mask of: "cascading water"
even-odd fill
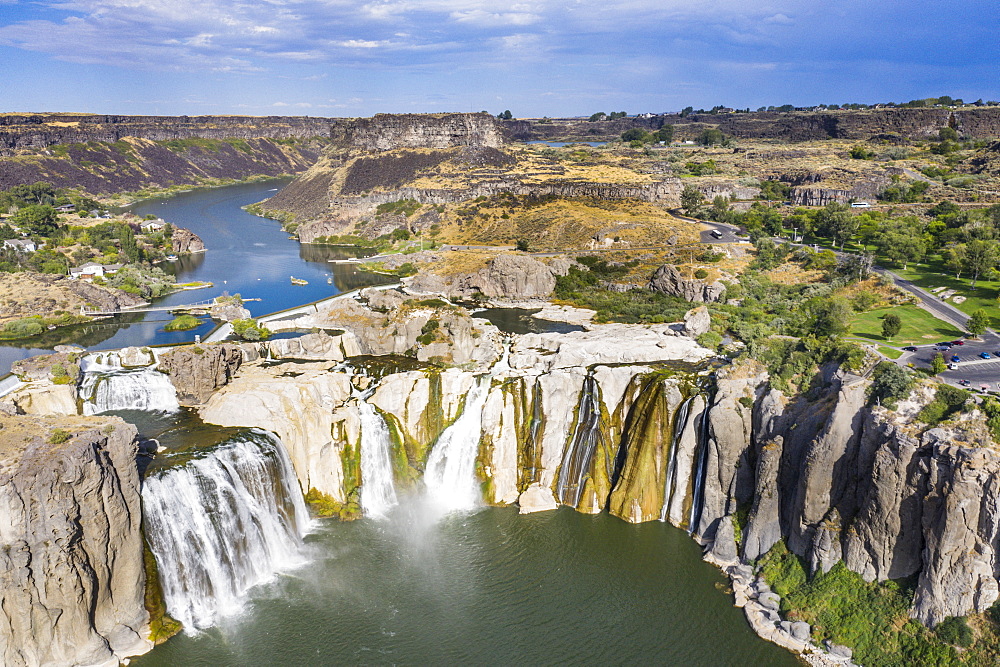
[[[693,402],[696,397],[692,396],[683,401],[675,414],[672,432],[671,445],[664,492],[664,499],[660,517],[660,521],[666,521],[668,517],[670,506],[674,496],[679,490],[675,488],[677,484],[677,455],[679,442],[683,434]]]
[[[492,380],[492,374],[478,376],[475,385],[467,395],[463,412],[455,422],[442,432],[428,459],[424,479],[428,493],[432,500],[445,510],[463,510],[475,508],[481,496],[474,476],[475,462],[482,433],[482,412]]]
[[[123,367],[116,353],[107,353],[84,360],[84,376],[79,393],[83,401],[83,414],[92,415],[115,410],[134,410],[172,412],[179,409],[175,388],[167,375],[158,371],[155,364],[137,368]]]
[[[269,579],[276,571],[301,563],[302,538],[309,525],[308,515],[292,466],[279,440],[264,431],[250,430],[177,466],[148,473],[142,492],[146,536],[158,564],[160,579],[169,614],[183,623],[189,631],[211,627],[223,616],[240,611],[246,590]]]
[[[366,396],[358,395],[358,401],[361,424],[361,481],[360,502],[364,515],[377,518],[384,517],[398,502],[394,482],[389,429],[384,419],[373,406],[365,400]]]
[[[556,493],[558,500],[563,504],[576,508],[579,504],[586,478],[590,471],[592,458],[602,435],[600,395],[597,380],[589,373],[584,380],[572,439],[565,451],[557,482]]]

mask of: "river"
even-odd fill
[[[153,214],[177,226],[188,228],[204,240],[207,251],[182,257],[173,262],[164,262],[160,266],[180,282],[204,281],[214,283],[212,288],[180,292],[156,300],[154,305],[171,305],[197,302],[227,293],[260,300],[247,302],[246,306],[254,317],[318,300],[363,286],[386,283],[386,277],[360,271],[353,265],[328,261],[356,256],[357,252],[349,248],[300,244],[283,231],[279,222],[247,213],[241,207],[269,198],[290,179],[272,180],[195,190],[171,196],[144,200],[128,208],[139,216]],[[206,317],[198,329],[180,332],[167,332],[162,328],[174,317],[166,312],[151,312],[117,317],[88,324],[62,328],[35,338],[0,345],[0,374],[7,373],[15,360],[49,352],[55,344],[75,343],[92,350],[115,349],[124,347],[189,342],[213,329],[215,324]],[[291,276],[308,280],[308,285],[292,286]]]

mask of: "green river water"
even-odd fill
[[[523,516],[510,508],[490,508],[431,521],[416,504],[388,521],[321,522],[307,540],[310,563],[258,588],[243,613],[202,634],[177,636],[131,664],[143,667],[163,666],[404,664],[428,665],[795,665],[798,661],[786,651],[757,638],[725,592],[727,582],[717,569],[701,560],[699,547],[682,531],[658,521],[634,526],[604,514],[590,517],[568,509]]]

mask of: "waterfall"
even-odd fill
[[[576,508],[579,504],[586,479],[590,472],[591,462],[596,448],[602,436],[601,405],[598,385],[596,379],[589,373],[584,380],[572,438],[569,445],[565,450],[557,481],[556,494],[559,501],[563,504]]]
[[[698,427],[698,432],[696,458],[697,463],[695,468],[691,510],[688,527],[688,532],[694,534],[697,530],[703,504],[702,492],[704,483],[704,478],[708,455],[707,437],[710,408],[706,400],[706,407],[702,413]]]
[[[123,368],[117,353],[106,353],[84,360],[84,376],[79,392],[83,402],[83,414],[92,415],[115,410],[131,410],[172,412],[179,409],[175,388],[167,375],[156,370],[156,364],[137,368]]]
[[[290,462],[279,440],[254,428],[175,467],[152,472],[143,483],[142,498],[146,534],[156,559],[168,612],[192,631],[213,626],[219,618],[240,611],[246,590],[271,578],[277,570],[301,562],[302,537],[309,525],[308,514]]]
[[[390,509],[398,504],[394,483],[390,437],[388,426],[381,414],[360,395],[358,401],[361,424],[361,480],[360,503],[365,515],[373,517],[384,517]]]
[[[677,481],[677,459],[678,449],[695,396],[691,396],[682,402],[675,415],[673,425],[670,451],[664,490],[663,503],[660,516],[660,521],[667,521],[670,507],[674,494],[679,491],[675,488]]]
[[[480,498],[480,492],[474,474],[476,456],[478,452],[482,429],[482,411],[491,385],[492,374],[485,374],[478,377],[474,386],[466,397],[463,412],[455,422],[441,433],[429,456],[424,477],[425,484],[429,494],[442,508],[449,510],[462,510],[475,508]]]

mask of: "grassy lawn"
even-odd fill
[[[889,268],[894,272],[924,289],[943,287],[957,290],[956,294],[967,297],[963,303],[957,304],[950,300],[946,301],[968,315],[980,308],[986,309],[992,316],[991,328],[1000,325],[1000,309],[996,298],[1000,292],[1000,281],[978,280],[974,291],[971,287],[971,280],[965,277],[957,279],[945,269],[939,257],[931,256],[928,262],[909,265],[906,270]]]
[[[929,345],[941,340],[949,340],[960,338],[964,333],[950,324],[936,318],[926,311],[916,306],[907,305],[876,309],[871,311],[856,314],[851,323],[850,333],[856,336],[897,347],[909,345]],[[900,332],[897,336],[887,341],[882,335],[882,316],[891,311],[900,317],[902,325]]]

